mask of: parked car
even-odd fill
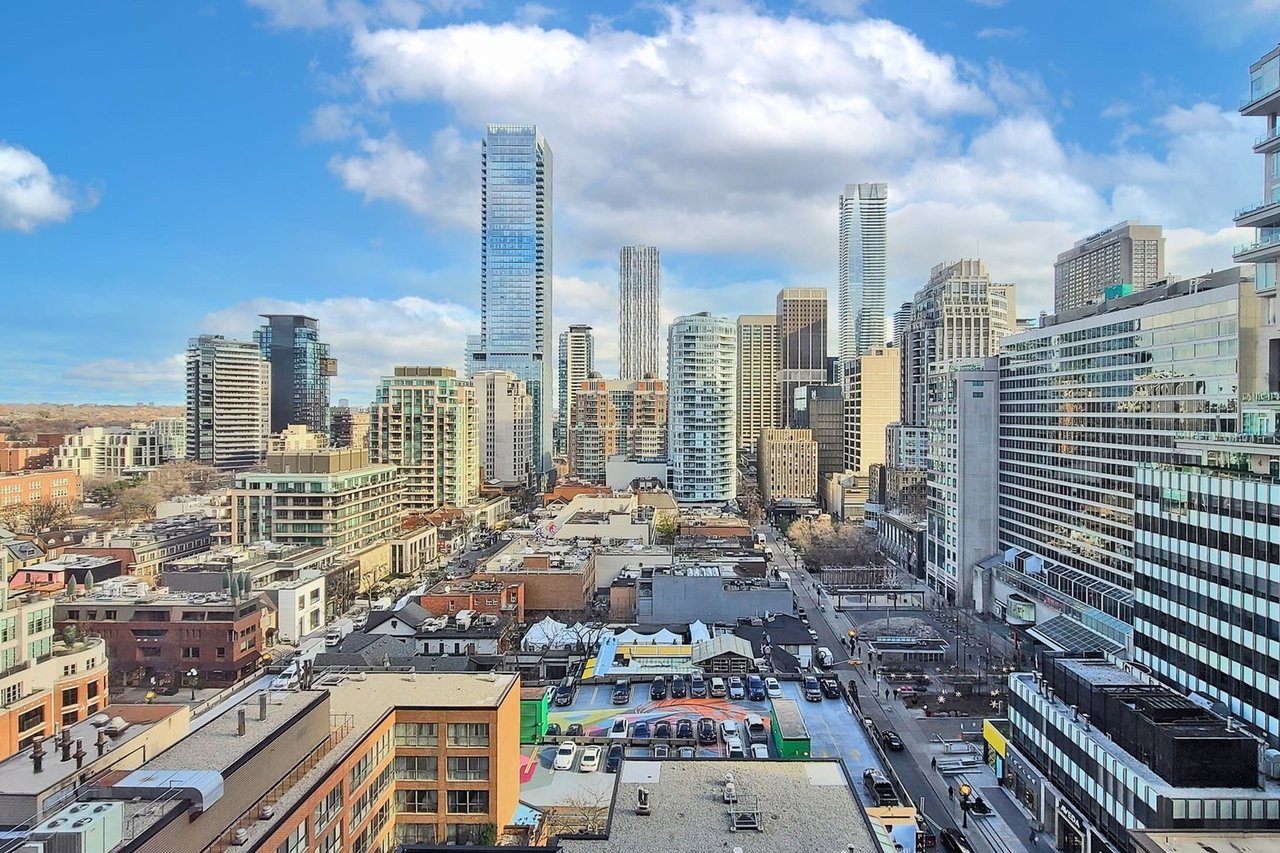
[[[756,743],[751,745],[750,749],[751,757],[754,759],[769,759],[770,757],[768,746],[763,743]]]
[[[630,701],[631,695],[630,683],[624,679],[620,679],[615,682],[612,692],[611,700],[613,704],[617,705],[626,704]]]
[[[900,804],[896,792],[888,778],[878,768],[865,768],[863,774],[864,788],[876,801],[876,806],[896,806]]]
[[[615,773],[619,770],[621,764],[624,756],[624,747],[620,744],[613,744],[608,751],[605,766],[606,772]]]
[[[291,663],[284,671],[273,679],[270,685],[270,691],[291,691],[298,688],[300,683],[300,677],[298,667],[296,663]]]
[[[559,723],[549,723],[545,731],[545,736],[550,737],[559,737],[562,733],[562,729]]]
[[[752,674],[748,676],[746,686],[747,697],[753,701],[764,701],[767,697],[765,686],[763,681],[760,676]]]
[[[654,738],[659,739],[670,739],[672,735],[672,727],[670,722],[666,720],[660,720],[654,726]]]
[[[728,697],[732,700],[740,700],[745,698],[745,688],[741,677],[737,676],[730,676],[728,683]]]
[[[564,741],[558,746],[553,763],[553,770],[567,770],[572,768],[577,754],[577,747],[575,743],[571,741]]]
[[[839,683],[837,679],[833,677],[819,679],[820,687],[822,692],[825,697],[833,699],[838,699],[841,695]]]
[[[742,734],[742,729],[737,720],[731,719],[725,719],[720,722],[719,726],[721,738],[726,742],[731,738],[738,738],[740,741]]]
[[[780,684],[776,678],[772,676],[768,676],[764,680],[767,696],[770,698],[781,698],[783,694]]]
[[[677,749],[677,757],[683,759],[693,759],[696,755],[696,749],[691,746],[682,746]]]
[[[699,743],[704,744],[713,744],[717,742],[717,729],[715,721],[711,718],[707,717],[702,717],[697,724],[697,738]]]
[[[627,720],[622,717],[618,717],[613,720],[608,737],[615,738],[625,738],[627,734]]]
[[[745,727],[747,734],[747,740],[751,743],[764,743],[770,738],[762,716],[754,714],[746,716]]]
[[[710,695],[714,698],[723,698],[727,695],[727,690],[725,682],[723,678],[717,676],[712,678],[710,684]]]
[[[904,744],[901,738],[896,731],[891,730],[887,730],[882,733],[881,737],[885,747],[892,751],[900,751],[904,749]]]
[[[600,765],[603,748],[598,745],[587,745],[583,750],[579,765],[579,772],[593,772],[598,770]]]
[[[676,722],[675,729],[675,737],[678,739],[694,739],[694,728],[693,723],[690,719],[682,718]]]
[[[687,689],[687,684],[683,675],[677,675],[672,678],[670,685],[670,696],[674,699],[682,699],[686,697]]]
[[[822,692],[817,678],[812,675],[806,675],[803,680],[803,690],[804,698],[809,701],[817,702],[822,700]]]
[[[665,678],[661,676],[656,676],[652,683],[650,693],[650,699],[654,701],[659,701],[664,700],[667,696],[667,686]]]
[[[740,759],[746,757],[744,746],[741,738],[735,736],[726,740],[726,754],[729,759]]]
[[[664,759],[669,757],[669,747],[664,744],[658,744],[653,747],[652,754],[652,758]]]
[[[649,723],[645,721],[637,721],[632,728],[632,739],[649,739],[651,736],[651,731]]]
[[[575,697],[576,689],[576,680],[571,676],[567,676],[561,680],[557,687],[554,696],[554,705],[560,707],[571,705]]]
[[[584,725],[579,723],[569,724],[566,730],[566,737],[580,737],[584,736]]]
[[[704,677],[701,673],[693,673],[690,678],[689,691],[690,698],[705,698],[708,694],[708,688],[707,683]]]

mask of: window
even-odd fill
[[[447,758],[447,780],[452,781],[478,781],[489,780],[489,758],[485,756],[461,756]]]
[[[182,659],[198,659],[200,656],[200,650],[198,646],[194,647],[189,646],[187,647],[183,647],[182,652]]]
[[[449,814],[486,814],[489,809],[489,792],[485,790],[449,790],[447,794],[447,806]]]
[[[52,614],[52,608],[31,612],[27,614],[27,632],[29,635],[52,629],[53,625]]]
[[[360,758],[350,771],[348,782],[348,791],[354,793],[355,789],[366,779],[375,766],[380,764],[390,750],[390,732],[379,739],[368,752]]]
[[[412,781],[433,780],[438,779],[438,756],[397,756],[395,760],[395,779],[400,780]],[[452,771],[452,759],[450,759],[450,771]]]
[[[20,682],[4,687],[0,692],[0,707],[7,707],[21,699],[23,696],[23,686]]]
[[[433,747],[438,746],[438,723],[395,723],[395,742],[397,746],[416,747]]]
[[[396,812],[401,813],[409,813],[418,814],[438,812],[438,791],[433,789],[421,790],[409,789],[396,791]]]
[[[21,714],[18,719],[18,728],[20,732],[26,731],[37,726],[42,725],[45,721],[44,706],[42,705]]]
[[[396,843],[401,844],[436,844],[436,825],[432,823],[398,823],[396,827]]]
[[[472,845],[479,844],[482,827],[480,824],[455,824],[451,823],[446,825],[446,843],[462,845]]]
[[[226,646],[220,646],[215,648],[215,658],[218,660],[226,660]]]
[[[323,827],[334,817],[338,814],[342,804],[343,785],[339,783],[327,794],[322,802],[315,808],[313,821],[317,830]]]
[[[77,705],[79,702],[79,691],[78,687],[71,687],[69,688],[65,688],[62,692],[62,705]]]
[[[342,853],[342,827],[339,823],[334,828],[330,834],[323,839],[318,849],[318,853]]]
[[[304,819],[299,825],[277,848],[277,853],[305,853],[307,846],[307,827]]]
[[[463,747],[489,747],[489,725],[485,723],[448,723],[447,741],[448,746]]]

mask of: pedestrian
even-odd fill
[[[954,798],[954,790],[953,786],[949,785],[948,788],[948,796],[949,800]]]
[[[1037,842],[1038,834],[1035,828],[1033,826],[1030,832],[1029,839],[1030,843],[1034,846]]]
[[[890,696],[890,690],[886,687],[885,694],[886,700],[888,700]]]
[[[931,767],[934,771],[937,769],[937,761],[936,756],[931,757]]]

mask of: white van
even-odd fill
[[[827,647],[819,647],[816,652],[815,658],[818,665],[824,669],[830,669],[834,664],[835,659],[831,650]]]
[[[715,698],[724,698],[727,694],[727,689],[725,681],[722,677],[716,676],[711,679],[710,695]]]

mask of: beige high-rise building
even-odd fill
[[[558,404],[556,420],[555,450],[557,454],[567,453],[568,427],[573,421],[574,396],[581,383],[588,379],[594,369],[594,340],[591,327],[586,325],[572,325],[559,335],[558,368]]]
[[[509,371],[478,371],[473,376],[477,407],[478,448],[483,480],[488,483],[498,483],[506,485],[526,485],[530,482],[533,433],[533,399],[525,382]]]
[[[761,431],[758,444],[758,464],[761,499],[767,504],[787,498],[814,499],[818,489],[818,445],[809,429],[768,428]]]
[[[227,339],[220,335],[200,335],[189,340],[186,356],[186,424],[187,458],[203,464],[225,469],[245,468],[260,462],[265,454],[271,414],[271,363],[263,358],[258,343]]]
[[[845,443],[845,461],[847,469],[866,477],[872,464],[886,464],[886,427],[898,421],[900,397],[900,350],[895,347],[876,347],[868,350],[854,360],[851,371],[846,378],[845,409],[846,420]]]
[[[569,454],[571,475],[588,482],[601,483],[606,482],[606,462],[612,456],[624,456],[632,461],[655,461],[667,458],[667,394],[665,381],[652,379],[630,382],[623,380],[605,380],[595,373],[581,384],[575,393],[574,420],[569,427]]]
[[[740,315],[737,320],[738,376],[737,446],[739,450],[755,450],[761,430],[777,426],[778,398],[779,390],[777,380],[779,356],[777,315]]]
[[[1055,313],[1104,301],[1108,288],[1127,285],[1129,290],[1141,290],[1165,278],[1164,239],[1161,226],[1146,225],[1126,220],[1076,242],[1071,249],[1058,255],[1055,265]]]
[[[443,367],[396,366],[392,376],[382,377],[371,409],[370,456],[372,461],[396,465],[404,478],[404,508],[411,512],[427,512],[443,506],[465,506],[474,501],[479,495],[479,459],[477,409],[474,388],[470,382],[458,378],[455,369]]]

